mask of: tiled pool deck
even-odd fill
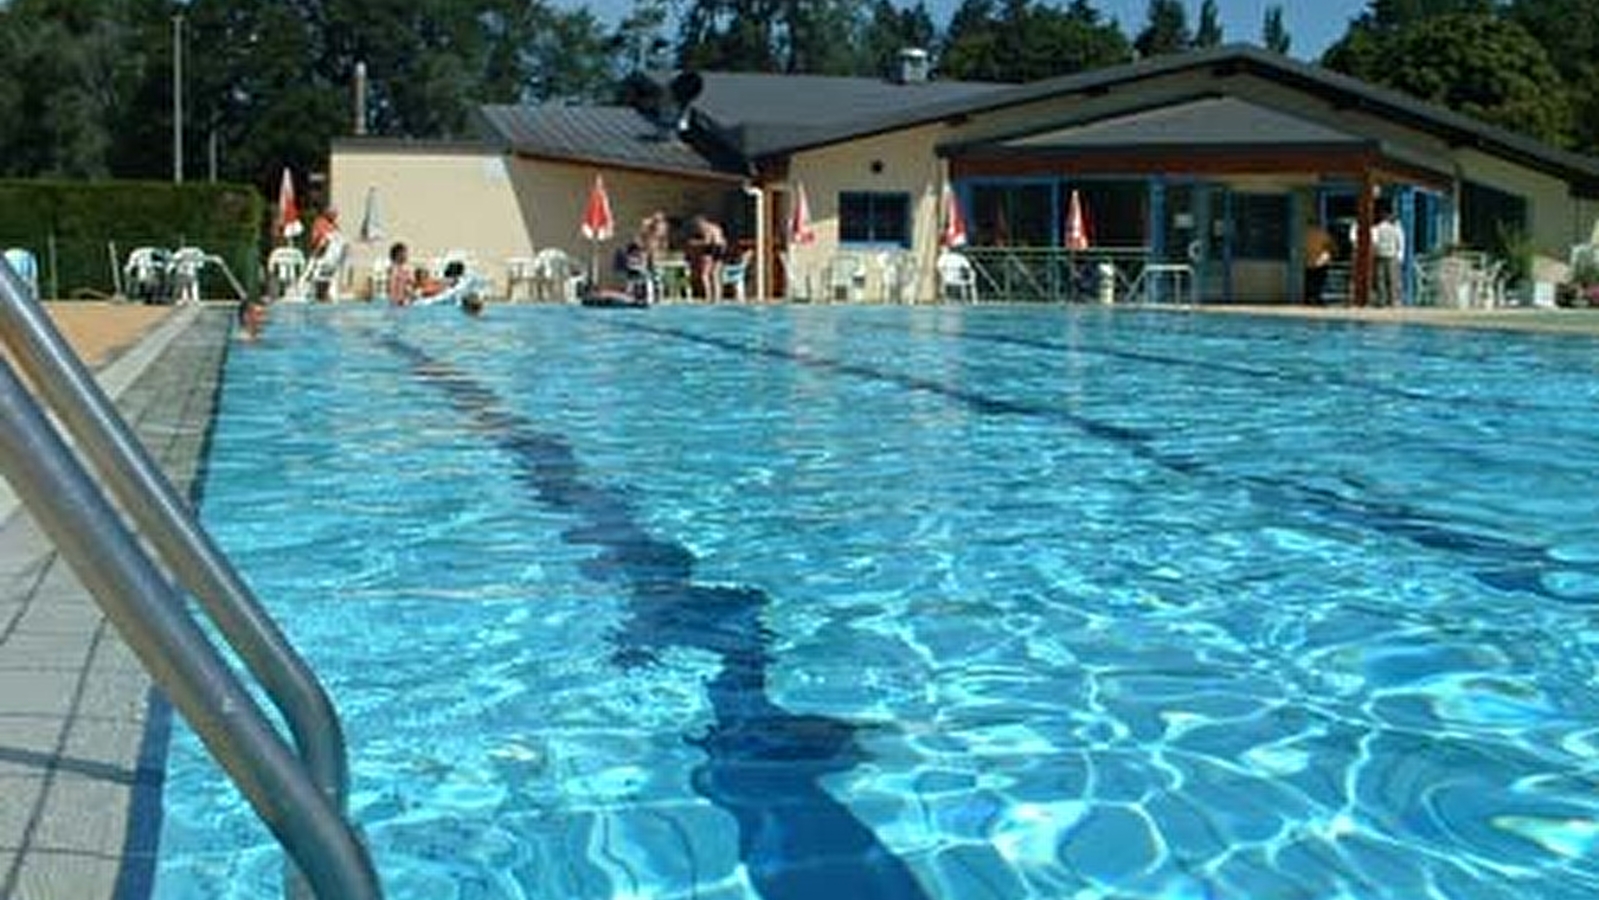
[[[137,811],[154,810],[161,760],[144,749],[151,683],[132,654],[8,488],[0,482],[0,900],[97,900],[141,897],[149,877],[159,818]],[[161,324],[97,372],[97,379],[180,490],[188,491],[207,437],[230,319],[229,308],[189,307],[173,311]]]

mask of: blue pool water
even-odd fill
[[[233,349],[204,485],[203,519],[330,686],[352,741],[354,807],[391,898],[765,898],[1026,898],[1575,900],[1599,894],[1599,344],[1586,339],[1165,313],[1048,308],[666,307],[643,311],[494,307],[479,321],[446,310],[280,309],[264,343]],[[281,852],[181,724],[172,735],[157,898],[281,897]]]

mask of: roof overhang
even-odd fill
[[[1430,161],[1423,153],[1237,97],[1206,94],[1096,117],[1058,120],[1015,133],[941,144],[937,149],[957,175],[1032,174],[1048,172],[1206,174],[1312,173],[1398,178],[1444,189],[1453,183],[1446,160]]]

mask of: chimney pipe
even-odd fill
[[[923,48],[909,47],[900,50],[898,56],[898,70],[896,74],[896,81],[901,84],[915,84],[927,82],[929,73],[929,59],[928,52]]]

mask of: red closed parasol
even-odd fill
[[[787,242],[789,246],[797,246],[813,244],[817,237],[811,219],[810,206],[803,182],[796,182],[793,201],[787,223]]]
[[[944,222],[940,237],[941,246],[947,250],[964,246],[968,241],[967,228],[958,198],[952,188],[946,185],[943,194],[943,218]]]
[[[304,229],[297,204],[292,174],[289,168],[285,167],[282,173],[278,196],[276,229],[277,233],[290,240],[301,234]]]
[[[1068,249],[1074,251],[1087,250],[1091,243],[1089,224],[1083,202],[1078,191],[1073,189],[1070,195],[1066,227],[1065,244]]]

